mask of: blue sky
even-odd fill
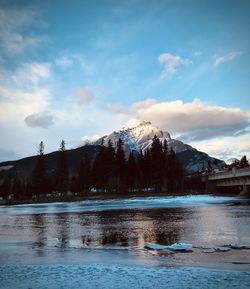
[[[132,126],[143,120],[151,120],[153,124],[169,131],[172,135],[214,156],[226,159],[233,156],[239,157],[244,154],[250,155],[250,132],[249,127],[250,105],[250,39],[249,35],[250,19],[250,1],[166,1],[145,1],[141,0],[115,1],[2,1],[0,5],[0,126],[1,133],[0,161],[18,158],[36,153],[39,141],[44,140],[46,152],[57,150],[61,139],[65,139],[68,148],[76,147],[86,138],[93,139],[126,126]]]

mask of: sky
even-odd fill
[[[39,142],[44,141],[46,153],[57,150],[63,138],[68,149],[78,147],[87,139],[92,140],[125,127],[131,127],[145,120],[169,132],[173,138],[177,138],[212,156],[226,160],[232,157],[250,156],[250,1],[238,0],[207,1],[203,0],[122,0],[26,1],[0,0],[0,161],[12,160],[36,154]]]

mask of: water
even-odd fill
[[[236,197],[215,197],[207,195],[196,196],[158,197],[106,200],[93,200],[70,203],[58,203],[34,204],[0,207],[0,288],[82,288],[132,288],[167,288],[167,284],[174,288],[201,288],[202,283],[208,288],[247,288],[250,283],[250,250],[232,250],[228,252],[207,254],[201,251],[205,248],[216,248],[223,245],[232,244],[242,244],[250,246],[250,219],[249,200]],[[170,245],[176,242],[192,243],[195,247],[193,253],[181,253],[171,254],[152,252],[144,248],[147,242],[154,242],[166,245]]]

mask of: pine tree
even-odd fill
[[[35,194],[40,195],[45,193],[44,189],[45,185],[45,164],[44,145],[42,140],[39,145],[37,162],[33,170],[32,175],[32,193]]]
[[[58,192],[62,195],[64,193],[68,191],[68,178],[69,172],[68,165],[67,154],[65,146],[65,142],[66,141],[62,140],[60,145],[59,154],[57,162],[57,175],[56,188]]]
[[[163,174],[164,167],[163,156],[163,150],[162,145],[158,137],[155,135],[153,139],[151,148],[150,149],[150,164],[152,175],[152,184],[156,192],[162,191],[161,190],[162,186]]]
[[[168,158],[169,166],[168,187],[168,191],[171,193],[179,193],[182,191],[183,177],[183,170],[182,165],[175,153],[171,148],[170,150],[169,156]]]
[[[109,192],[112,192],[115,188],[115,151],[112,144],[111,139],[110,141],[109,139],[107,148],[105,148],[105,152],[104,161],[103,166],[104,164],[104,176],[106,180],[105,183],[106,187]]]
[[[242,168],[250,166],[249,165],[249,163],[246,157],[246,155],[242,156],[242,157],[240,161],[240,167]]]
[[[169,171],[170,167],[169,166],[169,153],[167,141],[168,140],[164,139],[163,148],[163,181],[163,189],[166,193],[168,188]]]
[[[22,179],[20,179],[16,174],[16,177],[15,175],[13,179],[12,190],[12,194],[13,194],[15,199],[22,199],[24,196],[25,191],[25,187]]]
[[[103,146],[102,145],[98,154],[97,154],[93,164],[91,178],[94,188],[100,191],[104,191],[105,187],[105,178],[103,173],[104,171],[103,167],[105,156],[105,147]]]
[[[8,197],[11,193],[12,181],[10,177],[9,176],[5,176],[5,178],[4,178],[2,183],[0,187],[0,195],[3,199],[7,199]]]
[[[136,187],[138,178],[138,168],[136,162],[136,160],[134,156],[133,152],[130,152],[128,159],[127,165],[127,169],[126,180],[127,186],[130,191],[134,191]]]
[[[72,176],[70,183],[70,192],[74,193],[75,194],[79,192],[79,187],[76,176]]]
[[[78,183],[79,191],[82,192],[88,192],[89,188],[90,188],[91,174],[91,167],[89,159],[88,158],[86,159],[82,159],[81,163],[80,164],[78,175]]]
[[[117,189],[119,193],[124,193],[125,189],[126,168],[126,161],[125,154],[123,146],[124,146],[123,141],[119,138],[117,145],[117,148],[115,156],[116,173],[117,183]]]

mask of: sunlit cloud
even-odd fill
[[[180,138],[186,141],[194,141],[206,139],[209,139],[220,136],[236,135],[238,133],[243,132],[249,125],[250,114],[241,110],[240,108],[230,108],[219,106],[214,106],[206,104],[199,100],[194,100],[191,102],[184,102],[180,100],[168,102],[159,102],[153,99],[148,99],[143,101],[134,103],[128,108],[116,106],[109,106],[108,109],[112,110],[118,115],[122,113],[128,120],[130,126],[145,120],[150,120],[153,124],[158,126],[163,129],[167,130],[176,134],[179,134]]]

